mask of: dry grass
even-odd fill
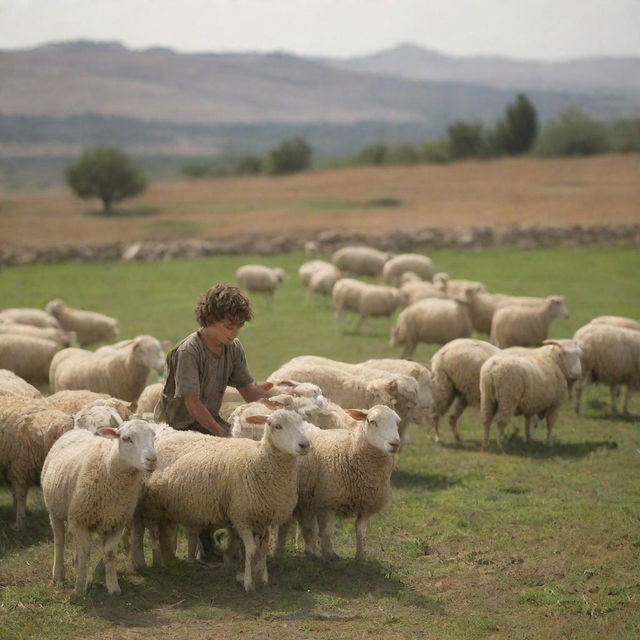
[[[177,237],[221,238],[251,232],[308,236],[325,229],[354,230],[377,235],[396,228],[445,227],[465,228],[475,225],[506,226],[516,224],[566,224],[640,221],[640,163],[637,155],[570,159],[520,159],[404,167],[360,168],[320,171],[280,178],[256,177],[173,181],[153,184],[144,196],[124,203],[119,214],[109,219],[98,216],[99,203],[79,201],[64,187],[37,193],[0,193],[0,236],[4,243],[39,246],[81,243],[96,244],[129,240]],[[366,206],[369,201],[382,198],[397,198],[401,205],[392,208]]]

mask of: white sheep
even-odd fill
[[[548,336],[549,325],[554,318],[568,318],[569,314],[563,296],[548,296],[543,302],[532,306],[527,306],[516,304],[505,306],[499,306],[493,317],[491,328],[491,341],[499,347],[504,348],[512,346],[536,346],[541,344]]]
[[[320,243],[315,240],[309,240],[304,243],[304,248],[303,248],[305,256],[309,257],[314,258],[318,256],[320,252]]]
[[[79,344],[84,345],[113,340],[119,335],[118,320],[98,312],[79,309],[70,308],[61,299],[53,299],[46,305],[45,310],[54,317],[65,331],[72,331],[76,333]]]
[[[582,349],[583,374],[576,386],[576,397],[575,410],[579,414],[583,390],[591,380],[608,385],[610,389],[612,414],[617,414],[617,386],[622,385],[628,386],[623,411],[628,414],[632,390],[640,389],[640,332],[633,329],[605,324],[590,323],[577,330],[573,338]]]
[[[13,334],[0,335],[0,368],[9,369],[25,380],[32,383],[42,383],[47,381],[49,376],[49,368],[53,358],[63,347],[59,344],[50,340],[30,336]]]
[[[68,332],[51,327],[44,328],[26,324],[14,323],[0,323],[0,334],[14,334],[25,335],[50,340],[59,344],[62,346],[67,347],[77,342],[77,337],[75,332]]]
[[[443,344],[455,339],[469,337],[472,332],[472,327],[467,303],[459,299],[449,300],[434,298],[427,298],[410,305],[399,314],[390,343],[392,347],[404,345],[402,358],[411,359],[419,342],[424,342],[430,344]]]
[[[405,294],[408,306],[420,300],[428,298],[435,298],[448,299],[449,297],[442,289],[435,284],[419,280],[407,280],[400,286],[400,290]]]
[[[457,443],[463,443],[457,429],[458,421],[467,406],[480,408],[480,392],[479,381],[481,368],[488,358],[501,352],[498,348],[488,342],[461,338],[447,343],[434,354],[431,360],[431,389],[433,398],[432,411],[430,416],[434,430],[436,443],[440,440],[439,427],[440,420],[447,412],[455,400],[453,412],[449,417],[450,427]]]
[[[76,348],[69,348],[57,353],[51,362],[49,381],[53,391],[68,389],[87,389],[92,391],[105,393],[125,401],[136,401],[146,384],[149,373],[152,368],[161,373],[164,369],[165,361],[163,349],[159,341],[151,336],[140,335],[133,339],[121,342],[114,346],[104,347],[94,352]]]
[[[270,303],[273,299],[274,291],[283,282],[285,271],[280,268],[272,268],[262,265],[252,265],[244,265],[238,268],[235,275],[236,282],[239,288],[251,293],[264,293]]]
[[[9,394],[21,396],[27,398],[44,399],[40,391],[15,374],[14,372],[7,369],[0,369],[0,396]]]
[[[298,275],[304,287],[308,286],[310,280],[314,273],[328,266],[335,266],[325,260],[315,260],[307,261],[300,266],[298,270]]]
[[[131,519],[138,500],[144,471],[153,471],[157,462],[154,444],[155,431],[143,420],[132,420],[124,423],[116,429],[100,428],[96,434],[81,430],[74,430],[65,434],[53,445],[46,458],[42,471],[41,484],[54,536],[53,582],[60,583],[64,580],[64,559],[65,521],[68,521],[74,537],[76,568],[75,593],[84,596],[87,590],[91,540],[91,533],[96,532],[100,537],[105,569],[105,581],[109,594],[120,594],[117,576],[115,552],[125,526]]]
[[[495,418],[498,448],[503,452],[502,439],[504,430],[510,419],[517,413],[523,414],[525,419],[525,441],[529,443],[531,421],[535,415],[546,419],[548,445],[552,445],[552,432],[560,406],[568,398],[570,382],[581,377],[581,348],[572,340],[547,340],[545,345],[526,354],[520,351],[517,355],[501,353],[491,357],[481,366],[480,374],[481,413],[484,431],[482,448],[487,449],[491,424]]]
[[[477,332],[490,335],[493,317],[500,303],[509,298],[509,295],[497,293],[489,293],[481,291],[471,290],[468,296],[468,306],[473,328]]]
[[[138,398],[136,405],[136,413],[142,416],[147,413],[153,413],[162,393],[164,386],[164,382],[156,382],[145,387]]]
[[[245,556],[244,571],[237,576],[247,592],[254,590],[254,571],[262,584],[268,584],[266,560],[269,527],[281,525],[290,518],[297,501],[298,456],[308,453],[309,444],[304,432],[307,425],[297,413],[279,409],[268,416],[259,416],[254,419],[266,425],[262,440],[257,442],[244,438],[217,438],[193,432],[178,432],[158,438],[156,444],[158,463],[156,471],[145,481],[137,517],[157,521],[159,525],[161,554],[166,563],[173,555],[173,548],[167,537],[167,525],[171,523],[181,524],[192,530],[198,531],[208,528],[232,527],[244,544]],[[138,553],[142,540],[137,536],[132,543],[132,553]]]
[[[346,246],[334,252],[331,259],[332,263],[343,272],[355,275],[376,277],[380,275],[384,265],[391,255],[370,247],[360,246]]]
[[[318,547],[318,532],[320,537],[321,555],[328,560],[333,560],[338,557],[333,548],[332,537],[336,514],[355,516],[356,546],[356,561],[365,561],[365,540],[367,524],[371,517],[380,511],[391,499],[390,477],[394,463],[394,454],[398,451],[400,444],[398,425],[400,418],[393,410],[383,405],[376,405],[367,410],[349,410],[349,414],[358,421],[358,426],[352,429],[323,430],[310,426],[305,430],[311,444],[309,455],[301,461],[298,478],[298,498],[294,514],[299,523],[305,544],[305,553],[314,556],[321,556]],[[278,551],[284,551],[287,529],[286,523],[279,531]]]
[[[66,390],[60,391],[46,397],[45,399],[49,405],[70,415],[76,414],[86,407],[93,406],[99,406],[110,407],[116,410],[116,411],[123,421],[129,419],[132,415],[131,402],[123,401],[117,398],[112,397],[105,393],[99,393],[83,389],[81,390]]]
[[[433,275],[433,281],[436,286],[448,296],[452,298],[461,296],[465,296],[465,291],[470,290],[481,292],[486,292],[485,286],[481,282],[461,279],[450,279],[448,274],[443,272]]]
[[[54,328],[60,330],[61,327],[57,320],[45,311],[41,309],[33,308],[7,308],[0,311],[0,321],[11,323],[25,324],[43,328]]]
[[[336,282],[342,277],[342,275],[339,269],[333,265],[329,264],[325,266],[317,269],[310,277],[307,288],[309,293],[327,296],[331,295]]]
[[[416,274],[423,280],[431,281],[434,274],[434,266],[432,260],[426,256],[418,254],[399,254],[394,256],[385,262],[382,271],[382,276],[383,282],[394,285],[398,283],[402,275],[407,272],[411,272]]]
[[[621,316],[599,316],[590,320],[590,324],[604,324],[617,326],[638,331],[640,331],[640,322],[633,319]]]

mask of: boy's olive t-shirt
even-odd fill
[[[166,422],[175,429],[183,429],[195,421],[184,405],[184,396],[198,396],[217,421],[223,425],[227,424],[218,416],[226,386],[243,387],[252,383],[253,379],[248,370],[243,347],[237,339],[230,345],[222,345],[222,351],[220,355],[213,353],[205,344],[198,331],[188,336],[169,352],[167,359],[168,373],[163,392],[155,410],[155,419]]]

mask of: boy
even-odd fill
[[[256,384],[248,371],[244,350],[236,337],[243,324],[253,317],[249,301],[236,287],[217,284],[201,295],[194,310],[200,329],[186,337],[171,350],[167,357],[168,372],[162,395],[155,409],[155,418],[181,430],[188,429],[211,435],[228,436],[229,425],[219,415],[223,394],[228,385],[236,387],[247,403],[269,396],[270,383]]]

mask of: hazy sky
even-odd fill
[[[164,46],[185,52],[264,51],[280,50],[305,55],[348,56],[372,52],[409,42],[455,55],[494,54],[517,58],[553,60],[594,56],[640,56],[640,0],[0,0],[0,49],[28,48],[46,42],[81,39],[118,41],[133,48]]]

